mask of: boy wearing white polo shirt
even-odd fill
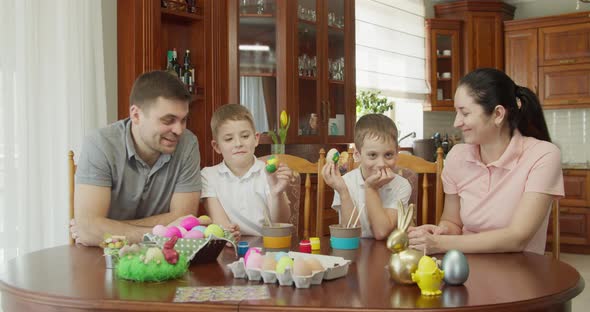
[[[348,225],[350,219],[352,224],[358,218],[362,230],[361,237],[373,237],[379,240],[386,239],[395,228],[397,224],[397,203],[401,200],[403,204],[407,206],[411,192],[411,186],[407,180],[393,172],[398,152],[397,137],[398,132],[394,122],[389,117],[379,114],[367,114],[358,120],[355,127],[355,158],[360,160],[360,166],[341,177],[341,175],[335,164],[329,162],[323,167],[322,172],[325,182],[335,190],[332,208],[339,212],[340,224]]]
[[[267,213],[272,222],[289,222],[290,214],[289,202],[285,193],[287,187],[292,176],[291,170],[284,164],[279,165],[277,171],[271,174],[267,173],[265,169],[265,163],[254,156],[255,149],[258,144],[260,134],[256,132],[252,115],[244,106],[233,104],[228,104],[221,107],[212,114],[211,127],[213,135],[212,146],[215,151],[223,156],[223,160],[220,164],[201,170],[203,186],[201,196],[205,201],[205,207],[213,222],[221,225],[234,232],[234,236],[238,237],[242,234],[247,235],[261,236],[261,230]]]

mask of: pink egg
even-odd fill
[[[259,254],[261,253],[261,249],[257,247],[250,247],[247,251],[245,255],[244,256],[244,262],[247,266],[248,260],[251,254],[255,253]]]
[[[177,226],[177,227],[181,233],[182,235],[182,237],[184,237],[188,231],[183,227],[181,226]]]
[[[172,227],[167,228],[166,233],[165,232],[164,236],[170,238],[174,236],[177,236],[178,238],[182,238],[182,234],[180,230],[176,227],[174,226],[170,226]]]
[[[165,226],[161,225],[157,225],[152,229],[152,233],[155,235],[160,236],[165,236],[166,234],[167,228]]]
[[[249,269],[260,269],[262,266],[264,258],[260,253],[252,253],[249,256],[247,264],[246,262],[246,267]]]
[[[185,234],[183,238],[192,239],[197,239],[204,238],[204,234],[200,231],[194,230],[196,231],[189,231]]]
[[[188,216],[190,217],[187,217],[181,221],[180,225],[188,231],[195,227],[200,225],[200,220],[197,218],[193,216]]]

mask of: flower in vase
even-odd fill
[[[290,125],[290,118],[287,113],[283,110],[280,115],[280,122],[278,132],[278,134],[271,130],[268,132],[274,144],[285,144],[288,129]]]

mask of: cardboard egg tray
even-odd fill
[[[293,276],[289,267],[281,274],[274,271],[257,269],[246,269],[243,257],[227,265],[232,272],[235,278],[245,278],[251,281],[259,281],[262,279],[264,283],[275,283],[278,281],[280,286],[292,286],[294,283],[297,288],[308,288],[312,285],[320,285],[323,280],[330,280],[345,276],[348,272],[351,261],[340,257],[293,252],[289,252],[288,256],[292,258],[298,257],[303,258],[315,257],[326,270],[320,271],[313,271],[312,275],[308,276]]]

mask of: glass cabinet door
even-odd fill
[[[352,117],[346,115],[348,111],[345,97],[346,93],[345,82],[345,66],[348,57],[346,51],[345,20],[345,0],[327,0],[327,9],[324,17],[327,24],[327,58],[325,66],[327,70],[327,94],[323,106],[325,112],[327,129],[327,135],[331,137],[346,136],[345,120]],[[331,138],[327,141],[333,141]]]
[[[435,54],[436,62],[436,100],[440,102],[447,101],[452,101],[454,94],[452,62],[452,52],[457,52],[452,50],[452,36],[444,33],[437,33],[435,37],[436,55]]]
[[[248,108],[253,116],[257,132],[265,133],[270,130],[277,131],[277,63],[276,59],[277,43],[276,0],[239,0],[239,15],[238,38],[239,67],[240,103]]]
[[[293,72],[296,76],[296,93],[298,108],[292,115],[297,114],[296,120],[298,141],[309,142],[319,141],[319,139],[322,135],[322,124],[320,108],[320,91],[318,66],[320,57],[318,45],[318,1],[314,0],[298,0],[297,11],[297,39],[295,44],[295,48],[297,61],[297,69]]]

